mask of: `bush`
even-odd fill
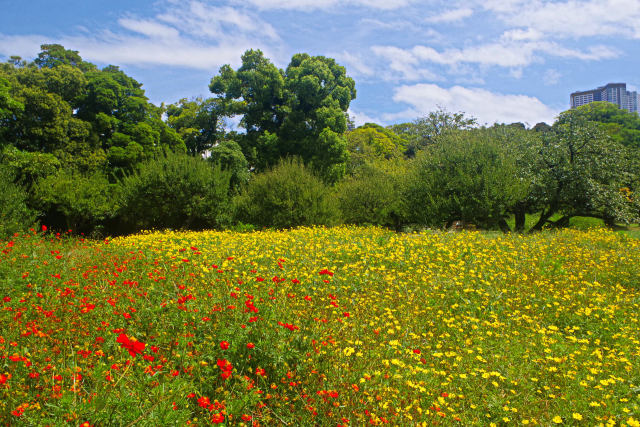
[[[317,224],[330,225],[336,223],[339,217],[339,211],[331,199],[327,188],[319,178],[306,168],[300,159],[296,158],[282,160],[271,170],[255,176],[249,183],[245,191],[235,199],[236,215],[238,220],[260,227],[266,227],[285,228]]]
[[[400,162],[386,161],[381,161],[376,163],[368,163],[359,167],[357,172],[337,185],[335,194],[344,222],[350,224],[359,224],[378,225],[400,229],[405,221],[405,210],[402,195],[402,190],[404,175],[404,171]]]
[[[39,179],[36,184],[34,190],[36,202],[43,213],[42,219],[46,225],[59,229],[70,229],[75,232],[89,233],[102,231],[106,222],[112,219],[115,215],[117,210],[116,185],[110,184],[105,175],[96,173],[87,176],[76,173],[61,171],[56,174]]]
[[[130,232],[145,229],[157,229],[166,228],[199,230],[207,228],[218,228],[228,224],[230,218],[228,193],[229,189],[230,173],[221,170],[220,166],[213,166],[200,158],[176,154],[169,155],[142,164],[137,173],[126,177],[122,180],[121,199],[119,217],[125,232]]]
[[[32,225],[35,220],[35,215],[27,206],[27,194],[25,190],[14,182],[14,176],[6,167],[0,166],[0,239],[9,237],[14,233],[21,231]]]

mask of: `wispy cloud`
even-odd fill
[[[310,11],[322,9],[326,10],[346,6],[351,7],[356,6],[382,10],[389,10],[396,9],[407,6],[415,0],[235,0],[240,4],[246,4],[247,2],[260,9],[280,9]]]
[[[396,113],[394,118],[399,118],[403,113],[408,119],[423,115],[435,110],[440,106],[450,111],[461,111],[476,118],[483,124],[523,122],[531,126],[540,121],[552,122],[559,112],[541,102],[538,98],[528,96],[496,93],[480,88],[469,88],[458,86],[445,88],[432,84],[417,84],[397,87],[392,100],[401,103],[409,104],[410,108],[400,113]],[[393,118],[388,115],[387,119]]]
[[[427,22],[434,23],[447,23],[458,22],[463,20],[473,15],[473,10],[469,8],[460,8],[456,9],[448,10],[436,15],[434,15],[426,19]]]
[[[452,48],[439,51],[429,46],[418,45],[408,49],[402,49],[391,46],[376,46],[372,48],[373,53],[387,60],[391,69],[399,71],[405,80],[415,80],[421,78],[420,71],[424,69],[428,63],[456,67],[461,64],[474,64],[482,66],[495,66],[515,69],[514,73],[535,62],[540,62],[547,56],[576,59],[590,61],[616,58],[620,53],[615,49],[601,45],[591,46],[584,50],[571,49],[554,42],[538,40],[528,41],[515,41],[507,39],[503,39],[496,42],[467,47],[461,49]],[[428,73],[423,77],[429,77]]]
[[[535,0],[484,0],[477,2],[481,7],[496,14],[499,19],[514,27],[534,29],[536,31],[561,37],[581,37],[617,35],[633,38],[640,38],[640,2],[636,0],[575,0],[557,1]]]
[[[192,0],[185,3],[169,0],[161,12],[152,17],[140,18],[131,15],[118,20],[118,28],[111,30],[94,30],[90,35],[84,32],[54,38],[37,35],[12,35],[0,34],[0,54],[7,55],[17,54],[26,57],[33,57],[39,52],[41,43],[59,43],[68,48],[79,51],[84,58],[91,61],[124,65],[167,65],[199,69],[214,70],[225,63],[238,64],[242,52],[250,48],[261,48],[268,53],[278,44],[279,37],[273,26],[262,20],[254,13],[244,10],[236,10],[229,7],[216,7],[199,0]]]

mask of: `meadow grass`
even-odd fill
[[[145,233],[101,242],[35,232],[0,243],[0,423],[34,425],[204,425],[223,423],[230,425],[513,425],[640,425],[640,240],[602,229],[551,231],[528,236],[430,232],[399,234],[377,228],[338,227],[258,232]]]

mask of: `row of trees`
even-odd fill
[[[295,54],[286,69],[279,69],[259,51],[247,50],[238,69],[225,65],[210,82],[211,98],[184,99],[172,105],[156,107],[147,100],[142,85],[113,65],[100,69],[60,45],[42,45],[42,51],[32,63],[14,56],[0,67],[0,233],[7,234],[36,221],[79,232],[125,233],[147,228],[220,228],[243,224],[280,227],[336,223],[377,224],[401,229],[406,226],[442,227],[459,220],[484,228],[508,230],[507,218],[515,217],[515,231],[524,231],[526,214],[538,215],[535,231],[549,224],[566,225],[572,216],[594,216],[608,223],[638,221],[640,207],[635,196],[639,175],[640,117],[607,103],[595,103],[562,113],[552,125],[541,123],[528,130],[521,124],[482,126],[463,114],[439,110],[413,122],[384,127],[371,123],[347,132],[347,108],[356,95],[354,82],[332,58]],[[243,132],[228,131],[225,124],[229,117],[239,117]]]

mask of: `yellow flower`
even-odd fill
[[[557,424],[561,424],[563,421],[561,417],[557,415],[552,419],[553,422]]]
[[[632,417],[631,417],[626,420],[627,424],[631,427],[640,427],[640,421],[637,420]]]
[[[581,414],[577,413],[573,413],[572,416],[572,418],[578,420],[582,420],[583,418],[583,416]]]

